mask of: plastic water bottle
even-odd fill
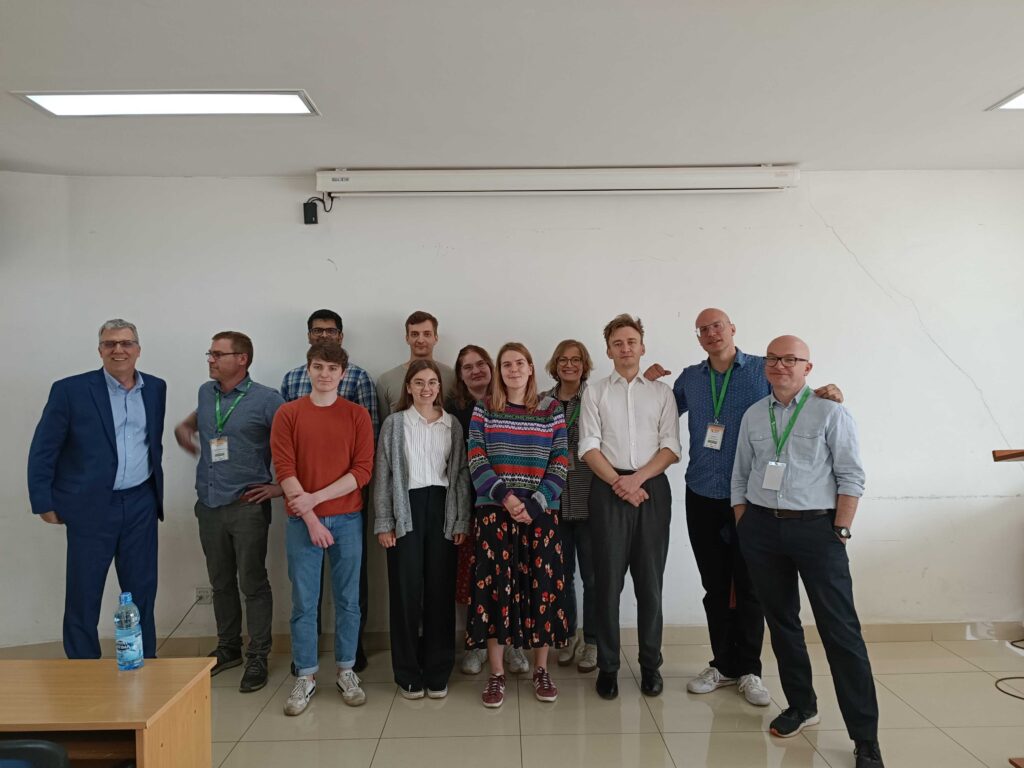
[[[116,646],[116,653],[118,668],[123,671],[138,669],[144,664],[142,635],[140,621],[140,612],[134,603],[130,592],[122,592],[120,596],[119,607],[114,617]]]

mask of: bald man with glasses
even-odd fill
[[[873,676],[854,603],[847,548],[859,499],[864,493],[865,475],[860,459],[857,428],[850,414],[842,405],[817,397],[805,383],[812,366],[808,345],[795,336],[780,336],[768,345],[763,368],[772,392],[746,410],[741,422],[731,483],[731,497],[740,545],[767,620],[788,707],[771,722],[770,732],[777,737],[790,738],[820,721],[800,612],[799,578],[803,583],[828,660],[838,701],[850,738],[855,742],[856,768],[883,768],[878,740],[878,708]]]

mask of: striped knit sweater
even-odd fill
[[[566,478],[568,462],[566,427],[562,407],[556,399],[542,396],[533,414],[521,406],[509,404],[503,412],[491,411],[489,398],[476,404],[470,423],[468,447],[468,458],[471,477],[477,494],[476,506],[500,505],[510,491],[523,500],[531,498],[544,510],[557,509]]]

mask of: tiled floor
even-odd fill
[[[595,675],[581,675],[572,667],[551,670],[561,694],[553,705],[535,701],[528,675],[511,679],[503,708],[486,710],[478,699],[486,676],[467,677],[455,671],[445,700],[404,701],[393,686],[388,651],[376,652],[362,677],[368,700],[364,707],[347,708],[333,684],[333,663],[330,655],[323,656],[321,686],[304,715],[286,718],[282,709],[292,684],[288,655],[271,656],[269,686],[253,695],[237,693],[242,668],[231,669],[213,679],[213,766],[236,768],[341,766],[347,768],[381,768],[385,766],[519,768],[547,765],[560,767],[739,768],[767,766],[838,768],[853,767],[852,746],[845,732],[822,646],[809,644],[822,723],[787,741],[767,736],[766,726],[785,704],[774,657],[768,646],[763,653],[764,679],[774,700],[767,708],[751,707],[730,687],[700,697],[685,691],[686,681],[705,666],[710,648],[693,641],[692,634],[667,632],[664,653],[665,692],[652,700],[640,695],[636,645],[624,645],[619,698],[611,703],[600,699],[593,690]],[[1007,766],[1009,756],[1024,756],[1024,701],[998,693],[993,682],[1003,676],[1024,675],[1024,652],[998,640],[940,640],[868,643],[881,713],[880,740],[888,768]],[[0,657],[60,657],[60,643],[26,649],[0,648]],[[195,654],[194,646],[183,645],[167,655]],[[1024,679],[1007,684],[1024,697]]]
[[[773,704],[763,709],[750,706],[730,687],[700,697],[686,692],[685,681],[705,665],[709,652],[707,645],[667,645],[664,652],[665,693],[650,700],[639,693],[636,646],[624,646],[619,699],[608,703],[593,693],[594,675],[580,675],[572,668],[552,670],[561,695],[554,705],[535,701],[528,676],[510,680],[505,706],[498,710],[486,710],[478,701],[485,675],[472,678],[454,673],[447,700],[406,701],[395,693],[387,651],[373,654],[363,678],[368,704],[359,708],[346,707],[335,689],[330,655],[323,657],[323,684],[303,716],[284,717],[283,704],[291,688],[287,655],[271,658],[271,682],[264,691],[243,696],[236,691],[240,668],[214,678],[213,765],[231,768],[346,766],[356,768],[415,765],[419,768],[483,765],[494,768],[547,765],[559,766],[724,767],[767,766],[839,768],[853,765],[852,746],[845,732],[821,645],[810,645],[822,723],[791,740],[772,739],[765,728],[784,703],[774,656],[765,648],[765,681],[773,695]],[[879,697],[882,752],[889,768],[1006,766],[1009,756],[1024,756],[1024,702],[998,693],[993,684],[996,677],[1024,673],[1024,653],[1001,641],[882,642],[869,644]],[[1024,696],[1024,680],[1015,686]]]

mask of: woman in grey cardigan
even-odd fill
[[[378,441],[373,488],[375,519],[374,531],[386,551],[389,582],[391,650],[394,679],[406,699],[441,698],[447,695],[447,683],[454,664],[456,547],[464,540],[470,520],[470,501],[464,437],[458,420],[443,410],[441,374],[433,360],[417,360],[409,364],[398,409],[383,422]],[[421,658],[419,635],[421,625],[423,637]]]

